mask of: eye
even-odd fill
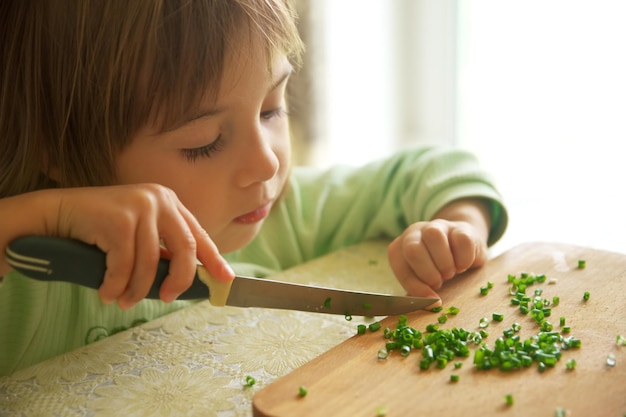
[[[224,141],[221,135],[212,142],[204,146],[196,148],[181,149],[181,154],[190,162],[195,162],[197,159],[202,157],[209,158],[223,149],[224,145]]]
[[[265,120],[270,120],[274,118],[278,118],[283,117],[288,115],[288,113],[286,109],[282,107],[277,108],[261,112],[260,117]]]

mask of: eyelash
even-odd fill
[[[214,141],[207,145],[198,148],[182,149],[181,150],[182,155],[190,162],[195,162],[198,158],[203,157],[209,158],[220,151],[221,151],[224,145],[224,140],[220,134]]]
[[[221,151],[224,145],[224,138],[220,135],[214,141],[207,145],[197,148],[181,149],[182,154],[189,162],[193,162],[202,157],[208,158]],[[269,120],[286,116],[289,115],[285,108],[280,107],[272,110],[265,111],[260,114],[260,117],[265,120]]]

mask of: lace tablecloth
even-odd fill
[[[343,316],[257,308],[214,307],[205,301],[54,358],[0,379],[0,416],[186,416],[252,416],[251,402],[255,392],[355,334],[357,324],[374,320],[358,317],[349,322]],[[391,273],[386,258],[386,242],[374,241],[348,248],[273,276],[273,279],[351,289],[398,294],[404,293]],[[256,379],[254,386],[245,386],[246,375]]]

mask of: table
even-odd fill
[[[205,416],[359,415],[373,416],[379,400],[390,406],[389,415],[411,415],[417,405],[420,410],[443,411],[449,416],[467,414],[467,409],[454,408],[453,402],[442,402],[434,409],[432,399],[450,396],[449,373],[429,372],[423,400],[414,392],[399,397],[404,405],[394,409],[395,403],[380,394],[386,378],[395,378],[400,385],[417,376],[414,368],[390,359],[382,369],[375,356],[382,342],[379,335],[355,336],[357,324],[380,320],[388,326],[397,318],[356,318],[348,322],[343,316],[252,308],[213,307],[206,301],[120,333],[0,379],[0,416],[81,416],[88,415]],[[516,273],[527,267],[559,280],[552,288],[561,290],[561,306],[583,343],[574,375],[568,374],[562,369],[540,375],[532,370],[519,375],[476,375],[469,360],[462,369],[457,392],[474,407],[481,407],[487,395],[500,396],[493,388],[515,389],[516,407],[508,410],[500,405],[481,411],[481,415],[553,415],[554,404],[524,396],[543,384],[554,390],[542,398],[567,399],[575,415],[603,415],[602,410],[618,416],[626,414],[626,347],[615,346],[616,333],[626,334],[626,255],[555,243],[534,242],[521,245],[498,256],[481,269],[465,274],[445,286],[442,292],[445,307],[453,304],[461,308],[460,314],[447,324],[476,323],[485,306],[491,309],[508,301],[506,296],[491,294],[481,299],[478,288],[491,279],[499,290],[506,290],[505,271]],[[345,249],[276,275],[272,279],[396,294],[402,294],[402,289],[391,274],[386,259],[386,241],[372,241]],[[437,318],[432,313],[421,311],[410,315],[411,324],[422,325]],[[296,395],[297,386],[302,383],[309,387],[309,393],[303,402]],[[617,365],[609,369],[604,362],[608,353],[615,354]],[[591,293],[590,301],[584,304],[578,299],[583,288]],[[244,387],[246,375],[253,376],[257,382],[253,387]],[[576,269],[576,261],[585,258],[588,266],[583,270]],[[415,384],[425,384],[423,375],[418,375]],[[533,408],[533,402],[545,405],[546,409]],[[372,383],[372,370],[377,380]]]
[[[206,300],[195,305],[119,333],[66,354],[51,359],[0,379],[0,416],[120,416],[120,409],[128,416],[252,416],[252,397],[260,389],[352,336],[358,323],[373,321],[355,317],[350,323],[343,316],[257,308],[214,307]],[[393,277],[386,262],[386,241],[370,241],[354,247],[348,248],[272,276],[272,279],[386,293],[403,294],[402,289]],[[249,375],[257,380],[253,387],[244,387],[245,379]]]

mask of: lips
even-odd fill
[[[266,218],[270,211],[271,207],[271,203],[269,203],[251,212],[245,214],[234,219],[235,223],[246,224],[251,224],[256,223]]]

